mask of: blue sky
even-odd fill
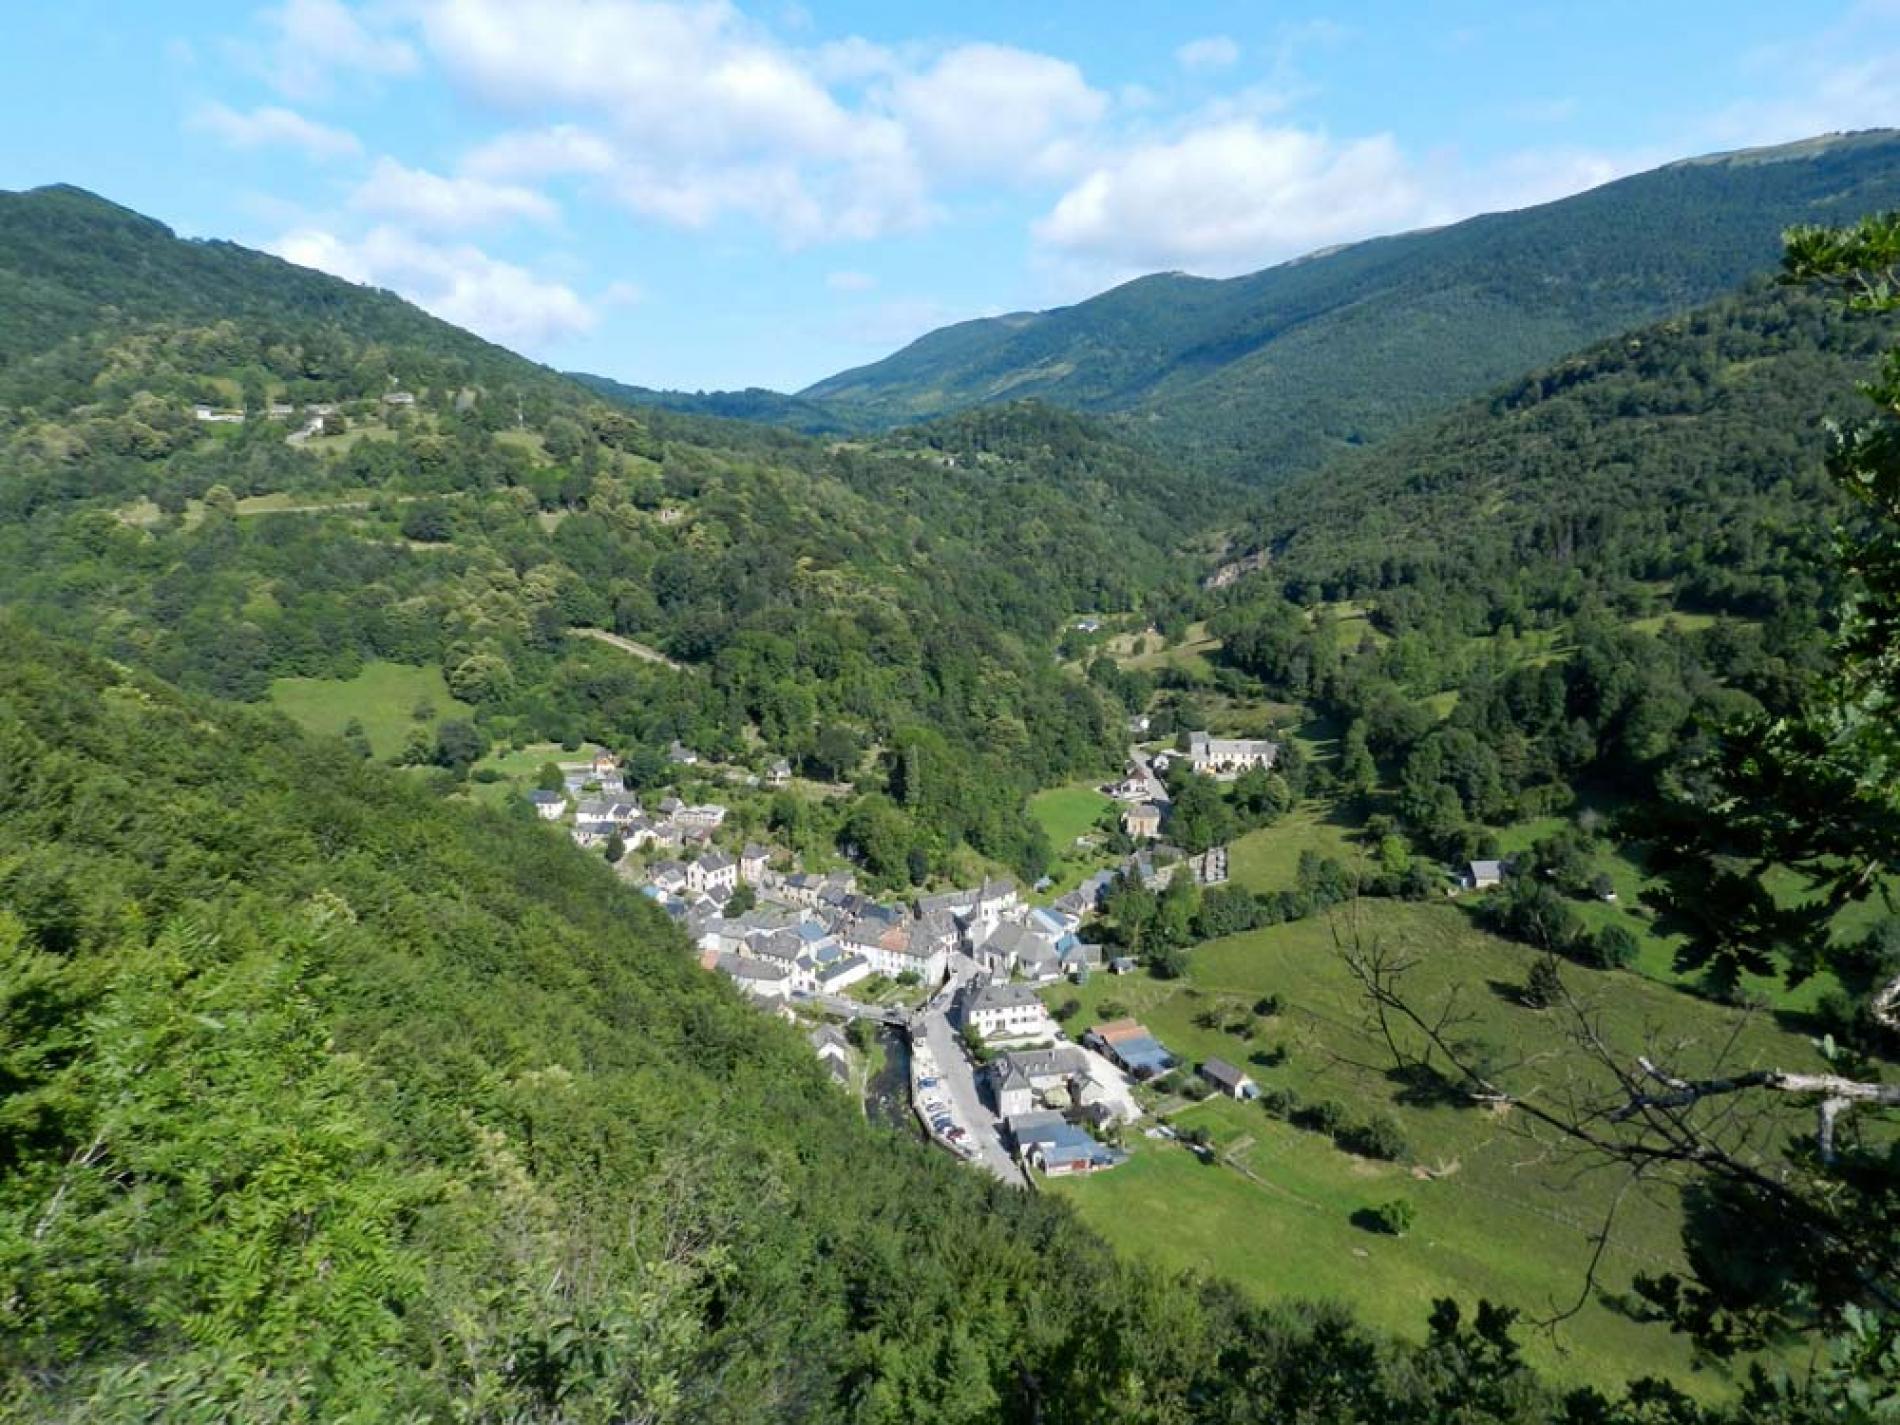
[[[224,236],[394,291],[541,360],[651,386],[795,388],[957,319],[1067,302],[1147,270],[1237,274],[1335,243],[1545,200],[1681,156],[1838,130],[1900,124],[1900,0],[1786,5],[1747,0],[1571,3],[1141,4],[1104,0],[719,4],[631,0],[291,0],[265,5],[199,0],[188,6],[83,3],[19,7],[0,55],[0,118],[17,140],[0,151],[0,188],[76,182],[197,236]]]

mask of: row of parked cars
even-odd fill
[[[915,1082],[916,1107],[933,1135],[961,1157],[970,1158],[976,1154],[966,1128],[957,1122],[948,1094],[939,1075],[934,1072],[934,1066],[929,1068],[919,1065]]]

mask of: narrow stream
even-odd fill
[[[893,1026],[880,1026],[879,1034],[885,1056],[882,1071],[866,1085],[866,1113],[871,1122],[921,1136],[921,1128],[910,1109],[908,1080],[910,1056],[908,1038],[902,1030]]]

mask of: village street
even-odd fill
[[[954,981],[933,1000],[920,1017],[920,1026],[956,1112],[957,1121],[965,1127],[977,1152],[977,1161],[1003,1181],[1013,1186],[1024,1186],[1023,1174],[1001,1141],[1000,1125],[991,1109],[981,1098],[974,1067],[962,1042],[950,1024],[947,1010],[958,982]]]

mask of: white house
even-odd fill
[[[1502,883],[1504,875],[1504,864],[1498,860],[1480,860],[1470,862],[1462,879],[1467,889],[1480,890],[1495,888]]]
[[[1277,743],[1263,739],[1237,739],[1215,738],[1203,731],[1191,733],[1186,758],[1195,772],[1227,780],[1254,768],[1270,768],[1275,764],[1279,748]]]
[[[884,926],[873,920],[853,927],[844,938],[849,951],[865,958],[874,972],[895,978],[914,973],[925,984],[935,984],[941,981],[948,967],[948,953],[945,947],[924,937],[912,937],[910,926],[903,924]]]
[[[821,993],[838,994],[849,986],[869,977],[873,972],[869,961],[861,955],[848,954],[818,968],[814,974],[815,986]]]
[[[687,869],[687,887],[693,892],[717,896],[722,894],[729,895],[738,887],[738,862],[726,852],[711,851],[689,863]]]
[[[1153,840],[1159,838],[1162,820],[1162,807],[1154,802],[1143,802],[1125,809],[1121,819],[1123,831],[1133,840]]]
[[[1027,986],[1003,984],[986,984],[970,993],[963,1010],[963,1024],[988,1040],[1016,1038],[1038,1031],[1048,1024],[1047,1013],[1034,991]]]
[[[541,820],[558,821],[564,816],[566,805],[565,797],[559,792],[537,790],[529,793],[529,800]]]
[[[788,996],[792,987],[792,973],[790,969],[774,962],[742,958],[732,954],[719,954],[715,962],[718,969],[727,974],[743,991],[761,998],[778,1000]]]
[[[1202,1078],[1220,1092],[1237,1100],[1249,1100],[1258,1097],[1259,1089],[1250,1076],[1224,1060],[1211,1057],[1200,1066],[1199,1073]]]

